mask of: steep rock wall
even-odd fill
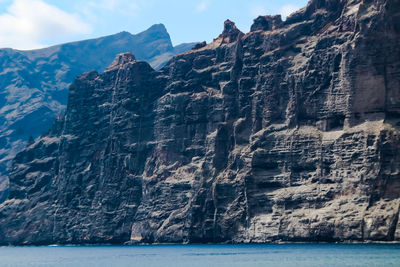
[[[391,241],[400,239],[399,213],[400,203],[400,95],[400,0],[312,0],[307,6],[283,22],[277,17],[257,17],[250,33],[242,34],[230,20],[225,23],[224,32],[210,44],[175,57],[166,67],[156,73],[147,63],[136,61],[132,54],[123,54],[102,74],[91,72],[80,76],[71,87],[67,112],[63,119],[55,123],[50,133],[29,146],[15,158],[10,180],[10,198],[0,206],[0,240],[4,244],[179,242],[261,242],[282,240],[291,241]]]

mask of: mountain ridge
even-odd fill
[[[49,129],[55,117],[62,113],[67,103],[69,85],[80,73],[96,69],[101,73],[110,64],[116,55],[122,52],[134,52],[140,60],[148,61],[156,69],[160,68],[178,52],[183,52],[191,48],[195,44],[183,44],[174,48],[167,30],[163,24],[156,24],[145,31],[134,35],[127,32],[123,32],[98,38],[62,44],[36,50],[26,50],[0,49],[0,193],[7,187],[7,174],[12,159],[19,150],[23,149],[30,136],[36,138]],[[5,198],[0,196],[0,200]]]
[[[223,33],[209,45],[204,44],[176,57],[158,71],[130,54],[121,54],[110,69],[101,74],[94,71],[81,74],[70,88],[69,103],[65,115],[57,120],[48,134],[36,140],[15,157],[10,179],[10,197],[0,207],[0,241],[4,245],[180,243],[343,242],[400,241],[400,63],[400,0],[311,0],[308,5],[283,22],[279,17],[263,16],[256,19],[250,33],[241,34],[230,20],[225,22]]]

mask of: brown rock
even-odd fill
[[[235,23],[229,20],[229,19],[224,22],[224,29],[222,33],[216,40],[221,40],[222,45],[223,44],[226,44],[238,41],[244,34],[236,27]]]
[[[176,57],[161,71],[155,72],[147,63],[130,61],[102,74],[92,72],[78,78],[70,90],[69,104],[65,117],[54,125],[50,133],[29,146],[15,158],[10,181],[10,198],[0,206],[0,241],[5,244],[185,242],[349,241],[399,241],[400,177],[400,76],[400,38],[399,1],[387,0],[363,1],[359,0],[333,1],[313,1],[304,9],[296,13],[277,31],[257,30],[242,36],[231,22],[227,22],[220,41]]]
[[[110,71],[116,69],[121,68],[123,65],[136,62],[136,59],[132,53],[122,53],[116,56],[116,57],[110,66],[106,68],[106,71]]]

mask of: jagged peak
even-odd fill
[[[234,22],[228,19],[224,22],[224,29],[220,36],[214,40],[214,42],[218,40],[223,44],[235,42],[241,37],[245,34],[239,30],[236,26]]]
[[[151,27],[146,30],[148,31],[156,31],[167,32],[167,30],[164,24],[160,23],[156,24],[155,24],[151,26]]]
[[[239,31],[236,26],[234,22],[228,19],[225,21],[224,22],[224,29],[222,34],[230,34],[230,33]]]
[[[260,30],[265,31],[275,30],[280,28],[281,26],[282,28],[283,23],[281,15],[277,15],[273,16],[268,15],[266,16],[260,16],[255,19],[251,27],[251,32]]]
[[[224,29],[221,35],[224,37],[236,37],[241,34],[243,34],[236,26],[234,22],[228,19],[224,22]]]
[[[106,71],[110,71],[116,69],[117,69],[129,63],[137,62],[135,57],[132,53],[128,52],[129,53],[124,53],[118,54],[114,60],[111,64],[106,70]]]
[[[158,23],[160,24],[155,24],[153,25],[145,31],[139,34],[147,35],[151,34],[152,35],[157,36],[157,38],[161,38],[170,39],[170,36],[164,24]],[[172,44],[171,45],[172,47]]]

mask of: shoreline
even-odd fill
[[[161,246],[227,246],[244,246],[261,245],[259,246],[268,245],[400,245],[400,241],[363,241],[365,242],[357,241],[335,242],[297,242],[282,241],[278,242],[268,242],[260,243],[262,242],[244,243],[146,243],[124,244],[125,243],[117,244],[102,243],[84,244],[60,244],[38,245],[31,244],[23,245],[0,245],[0,249],[3,248],[7,248],[42,247],[132,247]]]

